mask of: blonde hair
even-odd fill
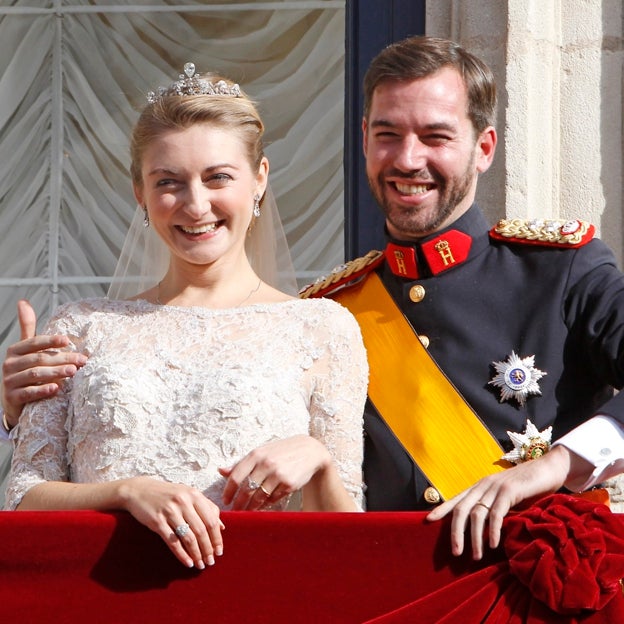
[[[141,186],[142,182],[141,170],[143,154],[148,146],[163,133],[173,130],[183,130],[199,123],[210,123],[222,129],[231,131],[240,137],[247,150],[247,157],[253,171],[257,171],[264,155],[262,139],[264,131],[264,125],[252,100],[241,91],[240,96],[199,94],[195,95],[165,95],[158,98],[144,108],[132,132],[130,145],[131,167],[130,171],[134,184]],[[204,73],[200,77],[211,82],[225,81],[229,85],[235,85],[232,81],[213,73]]]

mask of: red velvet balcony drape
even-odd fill
[[[73,512],[0,512],[0,618],[1,622],[186,623],[358,623],[395,624],[399,623],[548,622],[601,624],[624,621],[624,600],[618,580],[624,573],[624,522],[600,505],[556,497],[515,517],[515,524],[506,523],[505,547],[489,553],[486,561],[475,563],[467,555],[456,559],[449,554],[449,522],[427,523],[422,513],[322,514],[225,512],[225,552],[215,566],[202,571],[184,569],[157,536],[123,513]]]

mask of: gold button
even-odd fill
[[[434,487],[430,486],[425,489],[424,496],[426,502],[432,504],[436,504],[441,501],[441,497],[439,493]]]
[[[419,335],[418,337],[421,343],[426,350],[429,346],[430,342],[429,338],[425,335]]]
[[[420,302],[424,299],[425,295],[425,289],[422,285],[418,284],[410,288],[409,295],[411,301],[416,303]]]

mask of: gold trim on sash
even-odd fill
[[[473,485],[482,477],[505,469],[512,464],[500,459],[503,451],[498,442],[443,373],[421,343],[416,333],[386,290],[377,274],[373,272],[359,283],[335,293],[333,297],[352,312],[359,323],[368,355],[370,372],[369,397],[386,423],[428,479],[439,491],[443,499],[447,500]]]

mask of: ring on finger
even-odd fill
[[[271,493],[266,490],[263,486],[262,483],[259,487],[259,488],[266,497],[269,498],[271,497]]]
[[[261,484],[254,480],[250,477],[248,475],[247,480],[247,485],[250,490],[256,490],[261,487]]]
[[[174,532],[177,537],[181,539],[182,538],[188,534],[190,530],[190,525],[187,523],[183,523],[175,527]]]
[[[475,503],[475,506],[481,506],[485,508],[486,510],[490,511],[491,509],[491,507],[482,501],[480,500]]]

